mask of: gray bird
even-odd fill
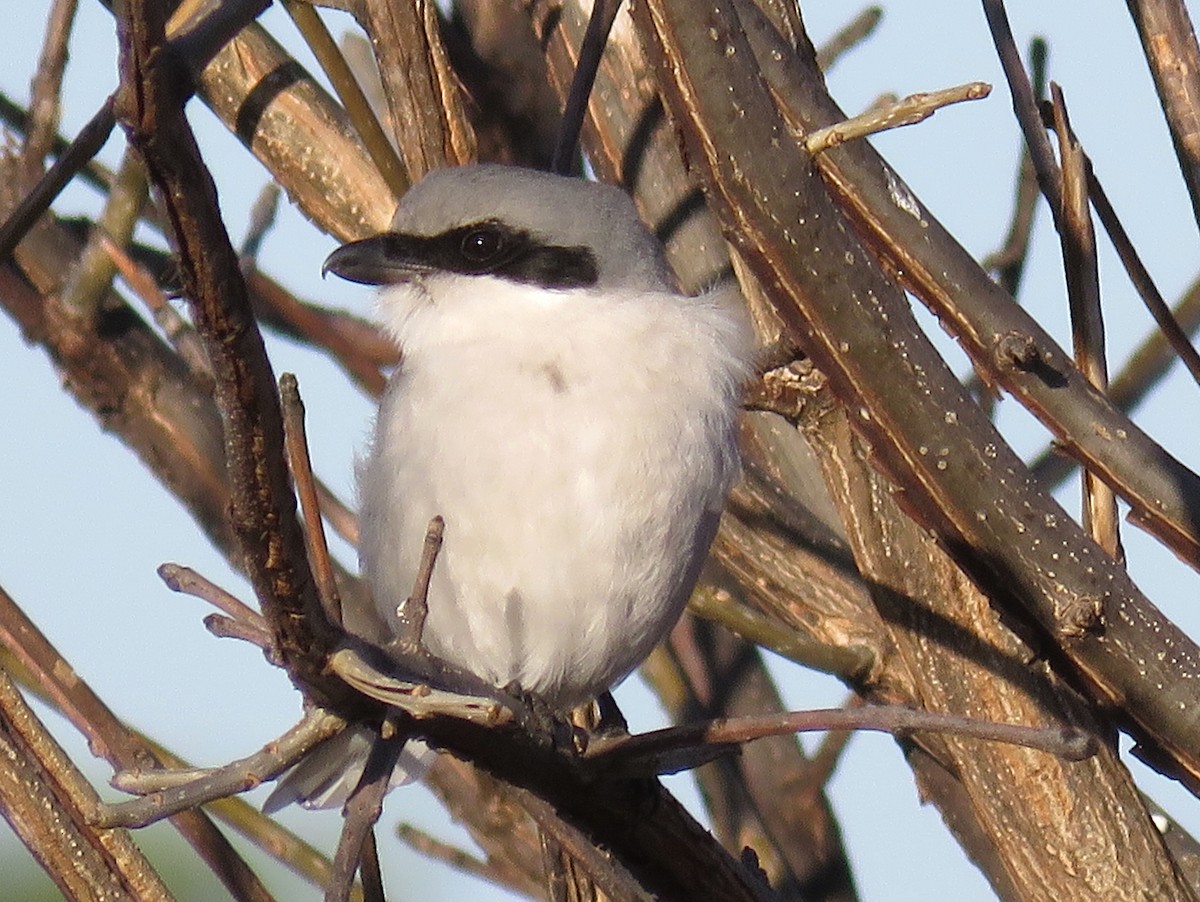
[[[736,422],[743,384],[751,369],[752,337],[736,288],[689,297],[676,290],[660,244],[642,223],[628,195],[616,187],[517,168],[481,164],[432,172],[404,195],[389,232],[338,248],[324,269],[352,281],[381,285],[377,308],[384,327],[402,349],[402,362],[389,381],[359,475],[362,572],[374,595],[376,611],[346,612],[347,627],[372,639],[370,623],[395,629],[398,606],[412,590],[428,522],[437,514],[445,519],[445,535],[430,586],[423,642],[429,651],[497,686],[515,683],[563,712],[611,688],[639,664],[674,625],[698,577],[738,464]],[[340,804],[357,781],[369,742],[365,734],[351,731],[325,745],[285,777],[268,804],[273,808],[297,799],[312,806]],[[409,772],[420,767],[412,758],[401,765]]]

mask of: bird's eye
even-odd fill
[[[463,256],[468,260],[474,263],[484,263],[498,255],[503,248],[504,242],[502,233],[495,228],[482,227],[469,230],[463,237],[460,248]]]

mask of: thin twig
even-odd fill
[[[191,568],[173,563],[163,563],[157,570],[158,575],[172,591],[193,596],[208,602],[236,621],[243,622],[264,630],[269,626],[260,613],[251,608],[230,593]]]
[[[1119,218],[1102,184],[1096,176],[1089,160],[1085,157],[1090,199],[1132,283],[1154,319],[1163,336],[1196,383],[1200,386],[1200,356],[1184,328],[1161,294]]]
[[[472,875],[486,881],[508,886],[513,889],[519,888],[506,879],[502,871],[467,851],[437,838],[410,823],[400,823],[396,829],[398,838],[419,853],[433,860],[443,863],[449,867]]]
[[[445,525],[444,519],[439,515],[431,519],[425,537],[419,566],[412,593],[397,610],[397,632],[393,644],[403,651],[411,653],[420,649],[423,629],[428,610],[428,594],[435,564],[442,543]]]
[[[104,827],[142,827],[184,810],[251,789],[278,776],[322,742],[340,732],[346,725],[344,720],[331,712],[317,708],[308,712],[299,723],[252,755],[217,768],[188,772],[183,783],[170,772],[138,771],[124,772],[114,777],[114,785],[131,792],[147,793],[144,797],[121,803],[100,805],[95,822]]]
[[[685,762],[693,749],[706,746],[734,745],[770,736],[817,730],[867,730],[898,734],[917,732],[946,733],[1033,748],[1069,760],[1081,760],[1095,753],[1096,747],[1094,738],[1070,727],[1037,727],[985,722],[966,717],[895,706],[868,706],[860,709],[829,709],[793,712],[783,714],[711,720],[671,727],[623,738],[600,737],[589,745],[585,758],[596,762],[606,773],[637,774],[674,772],[678,754],[683,753]]]
[[[847,52],[864,41],[875,31],[883,16],[883,9],[878,6],[868,6],[827,40],[816,52],[816,61],[819,68],[826,72]]]
[[[381,735],[374,742],[361,778],[346,804],[344,811],[345,821],[334,860],[333,872],[325,896],[325,902],[348,902],[355,872],[357,871],[366,839],[381,815],[383,799],[389,788],[391,776],[407,739],[406,731],[397,728],[397,722],[390,716]]]
[[[983,268],[993,273],[998,283],[1013,298],[1017,297],[1027,261],[1037,203],[1041,196],[1028,147],[1022,144],[1014,195],[1014,204],[1009,226],[1002,247],[979,262]],[[1035,97],[1039,103],[1045,98],[1048,47],[1044,39],[1036,37],[1031,40],[1029,52],[1032,84]],[[979,400],[980,406],[989,416],[993,416],[999,396],[994,386],[987,383],[981,369],[977,368],[966,384]]]
[[[996,273],[997,280],[1011,296],[1017,296],[1027,257],[1037,199],[1040,195],[1028,148],[1023,143],[1017,179],[1014,205],[1009,227],[1002,247],[981,261],[982,267]],[[1029,54],[1032,88],[1036,101],[1040,104],[1046,94],[1048,46],[1044,39],[1036,37],[1031,40]]]
[[[1047,199],[1056,221],[1062,209],[1062,188],[1052,147],[1043,127],[1032,85],[1026,73],[1013,37],[1003,0],[983,0],[983,7],[999,60],[1010,88],[1014,112],[1022,131],[1041,191]]]
[[[116,124],[111,96],[81,130],[75,139],[17,205],[0,227],[0,263],[10,258],[16,246],[33,225],[47,210],[66,185],[102,148]]]
[[[149,310],[152,318],[192,373],[211,383],[212,370],[198,335],[190,324],[172,306],[153,275],[103,231],[96,231],[100,245],[109,256],[124,282]]]
[[[1088,162],[1070,126],[1061,87],[1051,82],[1053,120],[1060,150],[1063,208],[1058,219],[1068,294],[1074,356],[1078,367],[1092,385],[1102,393],[1106,391],[1108,380],[1095,234],[1090,216],[1086,171]],[[1097,543],[1116,559],[1123,559],[1119,533],[1119,519],[1115,493],[1092,472],[1085,471],[1082,484],[1084,525]]]
[[[214,613],[206,616],[203,621],[206,628],[215,638],[231,638],[247,642],[261,649],[269,662],[275,666],[284,666],[276,651],[274,636],[265,628],[243,621],[233,619],[221,614]]]
[[[23,150],[25,170],[32,176],[40,174],[44,161],[54,144],[60,113],[62,82],[68,56],[68,47],[77,8],[77,0],[54,0],[47,18],[45,37],[36,72],[31,84],[29,112],[29,125]]]
[[[244,273],[257,267],[257,259],[264,239],[275,222],[282,190],[275,182],[267,182],[250,208],[248,227],[239,254]]]
[[[829,730],[822,739],[816,753],[811,758],[804,773],[813,794],[822,791],[832,776],[850,739],[855,733],[851,730]],[[852,694],[842,706],[844,710],[862,708],[866,701],[857,694]]]
[[[930,92],[915,93],[881,109],[874,109],[836,124],[807,133],[803,127],[796,127],[796,136],[804,141],[805,149],[814,156],[846,142],[886,130],[912,125],[923,121],[945,106],[984,98],[990,94],[991,86],[983,82],[972,82],[966,84]]]
[[[320,508],[324,518],[338,535],[352,546],[358,547],[360,536],[357,514],[321,480],[317,478],[316,485]]]
[[[285,373],[280,376],[279,386],[287,452],[305,523],[310,562],[320,598],[326,614],[332,623],[340,626],[342,622],[341,601],[327,544],[308,446],[305,423],[305,410],[295,374]]]
[[[597,0],[593,4],[586,31],[580,47],[578,60],[560,124],[558,137],[552,158],[551,172],[567,175],[572,171],[577,153],[579,137],[591,93],[606,43],[621,4],[621,0]]]

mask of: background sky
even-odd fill
[[[25,608],[82,676],[125,718],[197,764],[218,764],[256,749],[296,721],[300,700],[283,675],[246,644],[212,639],[200,623],[207,606],[165,590],[154,571],[164,560],[189,564],[249,600],[250,594],[171,498],[128,451],[65,394],[43,351],[27,346],[10,320],[0,319],[0,582]],[[944,110],[922,125],[876,137],[876,145],[926,206],[977,256],[996,249],[1007,227],[1020,141],[980,6],[960,0],[893,0],[877,33],[830,72],[830,88],[846,110],[859,111],[883,91],[905,94],[983,79],[996,87],[989,99]],[[1050,40],[1050,75],[1063,86],[1075,129],[1164,296],[1175,300],[1197,274],[1197,230],[1134,30],[1122,2],[1009,0],[1009,12],[1020,47],[1035,33]],[[984,880],[950,839],[935,809],[923,806],[895,744],[883,735],[854,737],[830,787],[863,900],[994,899]],[[342,496],[350,498],[353,457],[367,435],[372,409],[320,355],[269,338],[275,369],[297,373],[307,406],[315,468]],[[335,245],[286,204],[261,253],[260,265],[302,296],[369,314],[371,296],[363,287],[319,279],[319,264]],[[96,2],[82,0],[65,90],[62,131],[72,136],[117,84],[112,20]],[[219,188],[229,231],[238,242],[266,173],[198,102],[189,111]],[[1149,597],[1193,636],[1200,635],[1195,574],[1131,526],[1124,534],[1132,575]],[[497,899],[508,896],[388,842],[385,851],[390,898]],[[1039,213],[1021,300],[1062,343],[1068,342],[1066,302],[1057,243],[1045,209]],[[1179,458],[1198,467],[1196,389],[1179,366],[1135,419]],[[8,26],[0,31],[0,90],[23,103],[39,50],[48,2],[28,0],[7,5]],[[1102,238],[1102,284],[1113,372],[1151,327],[1151,323]],[[444,838],[466,843],[423,789],[415,787],[391,794],[383,822],[412,821]],[[838,704],[845,691],[836,681],[775,661],[782,692],[794,709]],[[1144,789],[1195,834],[1200,836],[1200,805],[1184,791],[1131,762]],[[29,872],[32,887],[49,885],[6,826],[0,826],[0,869],[10,890]],[[858,0],[802,4],[810,33],[819,44],[862,8]],[[999,421],[1018,452],[1032,456],[1047,436],[1014,402],[1002,404]],[[339,820],[335,814],[290,810],[282,817],[295,830],[332,853]],[[650,695],[632,678],[616,694],[636,731],[659,726],[662,718]],[[262,21],[315,72],[287,17],[274,7]],[[284,899],[316,899],[320,893],[264,865],[270,885]],[[84,188],[71,188],[57,208],[60,213],[98,211],[97,195]],[[47,717],[77,761],[88,758],[81,742],[52,715]],[[101,154],[109,166],[118,163],[123,143],[118,133]],[[210,898],[211,885],[179,889],[181,898]],[[961,373],[963,358],[925,317]],[[1060,496],[1071,511],[1079,507],[1074,482]],[[168,830],[148,841],[153,851],[174,843]],[[685,798],[696,799],[688,777],[672,779]],[[108,778],[106,765],[87,769],[98,785]],[[353,25],[345,17],[329,16],[335,32]]]

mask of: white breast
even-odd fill
[[[400,286],[383,292],[380,305],[404,351],[381,405],[372,448],[361,470],[362,565],[382,616],[394,623],[395,608],[410,593],[428,520],[439,513],[447,523],[431,586],[424,642],[431,651],[501,686],[514,680],[560,709],[586,700],[625,676],[670,629],[689,593],[737,465],[733,425],[750,346],[740,312],[714,298],[688,298],[666,293],[604,296],[592,291],[552,292],[491,278],[436,276],[420,287]]]

